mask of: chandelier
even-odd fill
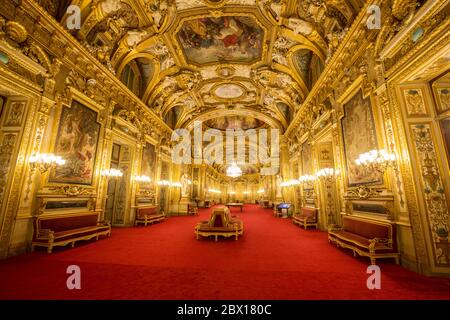
[[[242,175],[242,171],[241,168],[234,163],[229,167],[228,167],[226,172],[227,174],[227,176],[235,178],[238,177]]]

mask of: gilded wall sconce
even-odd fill
[[[55,154],[42,154],[38,153],[36,154],[31,156],[29,160],[30,167],[33,172],[37,170],[42,174],[43,173],[48,171],[49,169],[58,165],[64,165],[66,161],[59,156],[53,155]]]

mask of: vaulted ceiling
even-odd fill
[[[39,0],[41,4],[64,26],[70,15],[65,11],[72,3],[81,7],[82,19],[81,29],[73,31],[73,35],[134,92],[150,108],[164,119],[173,128],[192,127],[195,120],[203,121],[210,127],[224,129],[241,125],[245,127],[270,127],[285,130],[306,97],[363,4],[363,0],[129,0],[89,0],[59,1],[59,6],[53,1]]]

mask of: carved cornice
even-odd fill
[[[85,188],[78,186],[70,186],[67,185],[63,186],[58,186],[49,188],[46,190],[38,194],[39,197],[58,196],[76,197],[83,196],[95,197],[95,194],[94,189],[90,188]]]
[[[360,186],[358,187],[353,189],[349,189],[344,195],[344,199],[386,199],[393,200],[393,195],[385,189],[380,189],[372,188],[365,186]]]
[[[443,41],[444,44],[448,44],[448,40],[450,36],[449,25],[450,27],[450,19],[444,19],[442,24],[438,25],[434,30],[430,30],[432,34],[428,34],[426,39],[415,45],[411,48],[403,55],[399,54],[400,59],[396,61],[392,61],[393,65],[386,71],[385,75],[389,78],[393,78],[399,70],[402,71],[406,64],[410,63],[413,59],[419,55],[419,53],[425,49],[429,50],[431,46],[436,47],[440,45]],[[417,67],[417,63],[413,63],[413,68]],[[435,40],[439,37],[438,41]],[[400,72],[403,74],[406,72]],[[435,50],[432,51],[435,52]]]
[[[412,31],[418,26],[425,21],[431,18],[435,14],[443,8],[450,0],[446,0],[444,1],[427,1],[423,7],[419,10],[411,22],[397,34],[394,37],[389,43],[384,46],[380,53],[380,58],[384,59],[390,56],[392,56],[403,46],[404,42],[408,40]]]

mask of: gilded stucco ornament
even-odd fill
[[[28,33],[25,27],[23,26],[19,23],[14,21],[8,21],[5,27],[7,36],[12,40],[17,43],[23,43],[28,37]]]

